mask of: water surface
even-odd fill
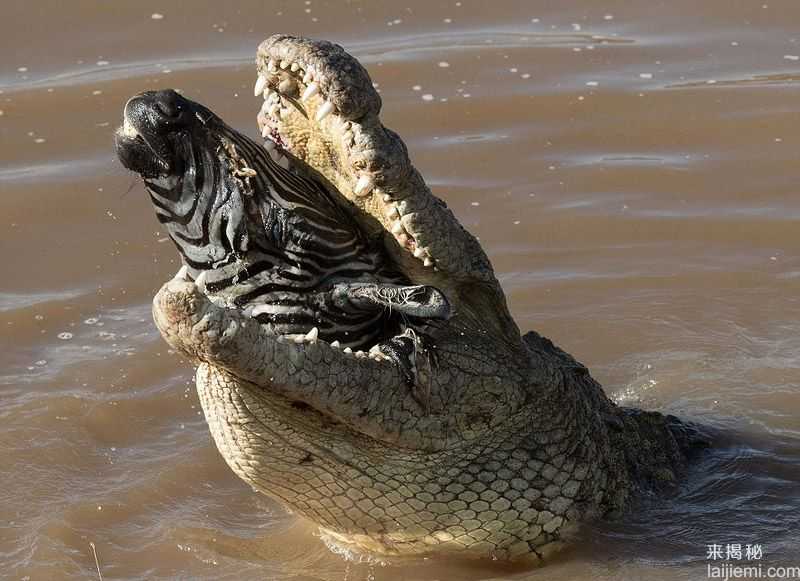
[[[93,544],[105,579],[452,580],[705,579],[707,544],[761,544],[764,566],[800,565],[800,257],[800,165],[800,4],[791,0],[758,2],[698,1],[377,2],[287,2],[191,3],[11,2],[0,24],[0,242],[6,264],[0,287],[0,567],[8,579],[97,578]],[[522,329],[535,328],[584,361],[617,401],[678,414],[711,425],[720,435],[673,500],[648,500],[623,521],[584,527],[573,547],[545,569],[528,571],[435,559],[370,564],[350,562],[328,550],[310,527],[233,476],[213,446],[193,390],[191,366],[167,349],[150,320],[149,299],[178,264],[139,183],[115,161],[111,138],[127,97],[140,90],[173,87],[208,105],[233,125],[255,136],[254,55],[258,42],[277,31],[340,41],[366,64],[384,99],[383,121],[406,137],[415,165],[488,250]]]

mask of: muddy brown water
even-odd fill
[[[93,542],[104,579],[410,580],[415,579],[706,579],[708,544],[761,545],[763,568],[800,564],[800,151],[800,3],[774,0],[495,2],[312,2],[198,2],[183,8],[171,3],[13,2],[4,5],[0,33],[0,247],[4,253],[0,297],[0,577],[11,579],[97,578]],[[545,569],[526,571],[436,558],[357,564],[329,551],[308,525],[237,480],[214,449],[194,393],[190,365],[168,351],[150,320],[149,303],[154,292],[177,268],[176,252],[164,239],[140,184],[114,160],[111,136],[126,98],[143,89],[175,87],[210,106],[233,125],[255,136],[254,53],[258,42],[273,32],[297,33],[339,41],[367,65],[384,98],[384,122],[404,135],[417,167],[489,252],[521,328],[536,328],[586,363],[616,400],[695,419],[720,431],[715,447],[696,465],[675,499],[649,501],[621,521],[584,527],[571,548]]]

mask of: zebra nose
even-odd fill
[[[182,114],[187,108],[187,100],[171,89],[159,91],[149,91],[141,93],[131,98],[126,104],[124,109],[125,119],[139,130],[149,131],[169,129],[179,124],[182,118]]]
[[[155,102],[155,107],[162,116],[167,119],[177,119],[185,108],[185,100],[175,91],[171,89],[167,89],[153,93],[153,99]]]

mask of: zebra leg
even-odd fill
[[[333,303],[343,310],[354,310],[358,311],[383,310],[398,313],[405,316],[422,319],[440,319],[445,320],[450,317],[450,305],[443,293],[434,287],[425,285],[398,285],[386,283],[337,283],[332,290]]]

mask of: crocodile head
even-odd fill
[[[331,542],[382,555],[448,551],[499,558],[538,557],[559,544],[572,522],[622,507],[639,480],[672,480],[681,463],[676,442],[656,416],[626,417],[605,396],[583,366],[536,333],[521,337],[484,251],[441,200],[434,197],[410,161],[403,141],[380,122],[381,100],[363,66],[333,43],[279,35],[269,38],[258,48],[255,93],[264,99],[256,120],[266,145],[260,150],[203,107],[171,93],[145,94],[130,101],[116,143],[122,162],[143,176],[155,203],[189,204],[199,196],[197,186],[187,195],[183,184],[203,172],[219,172],[212,190],[241,201],[218,211],[228,221],[217,225],[203,257],[183,255],[185,267],[157,293],[153,305],[154,319],[166,341],[197,364],[197,389],[213,438],[228,464],[242,479],[319,525]],[[357,273],[336,271],[289,290],[294,300],[341,310],[347,318],[378,313],[359,327],[368,342],[342,336],[336,324],[319,329],[301,316],[282,326],[272,301],[260,303],[244,290],[264,245],[268,245],[274,262],[305,276],[308,265],[290,253],[301,251],[263,235],[276,204],[285,212],[283,230],[308,229],[307,220],[349,233],[350,250],[366,267]],[[298,204],[279,204],[265,176],[280,180],[297,179],[309,213],[297,216]],[[619,448],[616,436],[656,441],[642,459]],[[233,218],[242,223],[246,235],[225,237]],[[661,476],[644,479],[637,476],[648,461]],[[181,238],[170,231],[180,250]]]

